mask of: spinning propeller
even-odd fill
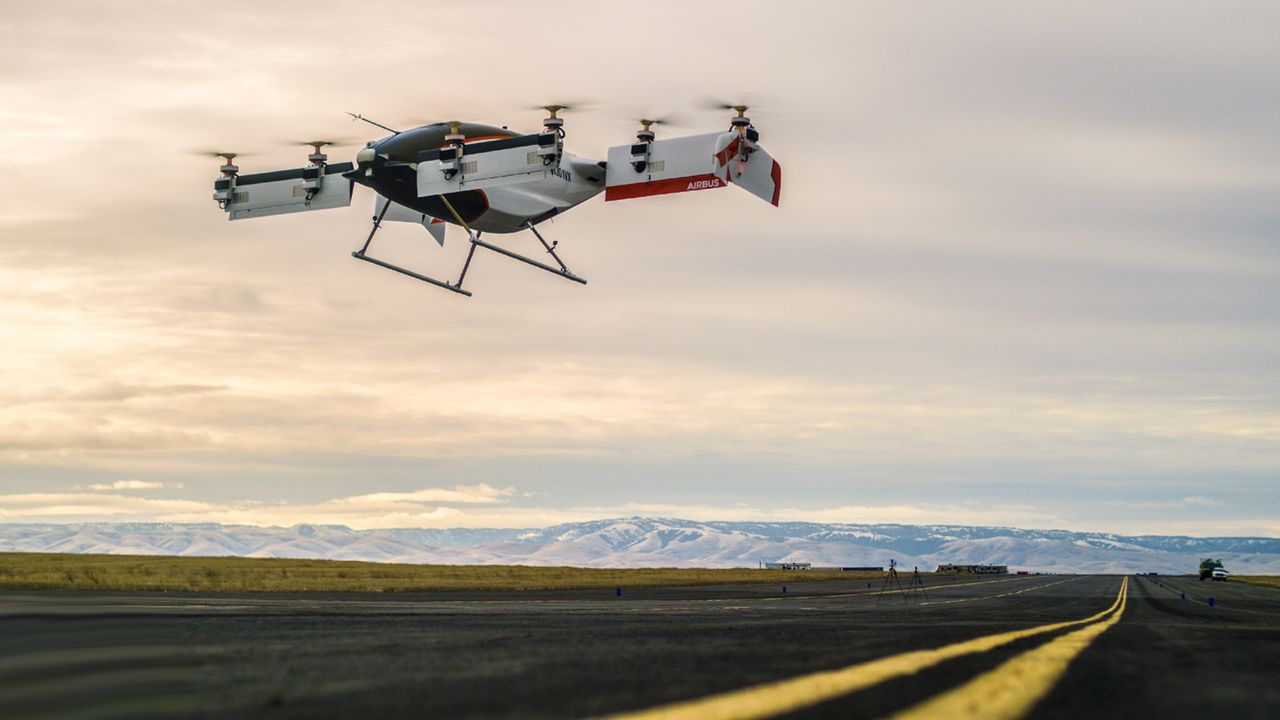
[[[637,120],[642,127],[637,133],[637,139],[643,142],[650,142],[657,136],[651,127],[655,125],[679,125],[683,124],[683,119],[677,117],[667,116],[654,118],[642,117]]]
[[[224,176],[235,176],[239,169],[233,162],[234,158],[238,156],[244,156],[247,154],[241,153],[216,151],[208,150],[198,150],[191,153],[198,156],[209,157],[219,157],[224,159],[224,164],[219,168]]]
[[[321,149],[327,146],[340,146],[353,144],[353,141],[346,139],[331,139],[325,140],[292,141],[291,144],[303,146],[310,146],[314,151],[308,156],[308,160],[315,165],[324,165],[327,161],[327,155]]]
[[[568,102],[552,103],[530,106],[526,106],[527,109],[534,110],[544,110],[548,112],[551,117],[556,117],[556,113],[564,111],[580,111],[590,108],[593,104],[589,102],[578,101],[576,102]]]
[[[750,109],[751,105],[745,102],[728,102],[713,98],[704,98],[695,104],[703,109],[710,110],[731,110],[738,114],[731,118],[730,124],[732,129],[736,129],[740,134],[744,134],[752,125],[751,119],[745,113]]]
[[[549,115],[542,121],[545,131],[555,131],[560,138],[564,138],[564,119],[558,116],[559,112],[582,110],[590,106],[588,102],[563,102],[530,107],[529,109],[540,109],[546,111]]]
[[[735,104],[713,101],[708,107],[709,109],[724,110],[733,110],[737,112],[739,117],[743,117],[749,106],[745,104]]]

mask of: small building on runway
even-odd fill
[[[1001,575],[1008,574],[1008,567],[1004,565],[976,564],[940,564],[935,573],[942,574],[988,574]]]

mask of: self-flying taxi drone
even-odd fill
[[[663,124],[661,119],[643,119],[634,143],[609,148],[606,162],[589,161],[564,151],[564,119],[556,114],[570,109],[567,105],[547,105],[541,133],[524,135],[489,125],[451,121],[399,131],[352,113],[352,117],[391,133],[388,137],[366,143],[352,162],[329,164],[324,148],[335,143],[323,139],[305,143],[313,148],[307,167],[242,175],[234,163],[235,153],[211,153],[225,159],[212,199],[234,220],[350,206],[355,183],[377,192],[372,230],[353,257],[463,295],[471,296],[462,286],[476,249],[481,247],[579,283],[587,281],[572,273],[535,226],[603,192],[607,201],[719,188],[733,183],[777,207],[781,188],[781,166],[759,146],[759,134],[746,114],[747,106],[722,104],[717,107],[736,111],[728,131],[657,140],[653,125]],[[383,221],[420,223],[442,247],[446,224],[458,224],[467,234],[471,246],[456,283],[439,280],[371,256],[367,252]],[[511,233],[529,229],[555,263],[555,267],[480,239],[483,233]]]

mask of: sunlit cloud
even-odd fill
[[[704,93],[733,94],[742,59],[705,41],[724,22],[721,8],[687,5],[663,42],[688,51],[636,65],[619,56],[563,65],[541,99],[520,75],[491,70],[523,63],[523,38],[574,28],[622,26],[627,9],[572,0],[563,14],[466,37],[443,34],[427,44],[385,43],[343,56],[309,39],[388,16],[414,27],[446,27],[502,4],[460,8],[379,0],[300,16],[288,6],[222,9],[236,36],[190,26],[179,12],[145,12],[86,2],[8,7],[0,35],[0,152],[7,164],[0,191],[0,491],[7,499],[85,487],[44,505],[6,500],[4,517],[55,517],[39,507],[133,517],[260,523],[333,522],[370,526],[537,525],[636,512],[712,519],[867,516],[888,521],[1082,525],[1101,506],[1116,530],[1161,526],[1149,516],[1212,511],[1219,522],[1280,514],[1280,405],[1276,171],[1274,9],[1161,8],[1162,32],[1148,33],[1149,11],[1044,13],[1032,7],[1006,6],[1000,24],[972,11],[818,3],[801,12],[779,3],[749,2],[743,10],[773,31],[775,61],[756,68],[750,90],[770,99],[751,112],[787,179],[780,209],[727,190],[623,203],[591,202],[544,225],[563,257],[592,284],[581,288],[489,255],[477,258],[466,279],[477,295],[467,302],[350,259],[369,229],[370,194],[358,189],[351,210],[228,223],[208,197],[218,161],[187,154],[194,149],[245,150],[244,172],[300,166],[307,151],[288,141],[329,134],[360,142],[378,133],[342,113],[351,109],[392,124],[465,116],[535,132],[541,113],[519,109],[559,93],[600,98],[599,111],[569,116],[567,148],[592,159],[634,136],[627,105],[677,112]],[[457,273],[468,248],[455,228],[442,249],[408,226],[380,230],[379,251],[430,273]],[[462,53],[492,61],[457,67],[451,90],[421,97],[418,68]],[[106,162],[112,170],[66,194],[68,168]],[[610,469],[640,479],[652,463],[681,482],[613,484]],[[679,133],[722,129],[725,114],[692,112]],[[1003,482],[999,503],[968,506],[975,485]],[[772,482],[741,482],[738,467],[778,467]],[[907,503],[893,494],[909,477],[918,493]],[[500,237],[501,243],[541,252],[530,238]],[[750,492],[750,508],[715,500]],[[599,479],[566,480],[587,463]],[[441,463],[461,474],[428,474]]]
[[[302,523],[343,524],[358,528],[377,527],[439,527],[438,522],[453,518],[466,518],[467,513],[450,509],[452,505],[481,505],[501,503],[516,493],[515,488],[497,488],[484,484],[438,488],[424,488],[410,492],[378,493],[340,497],[315,503],[265,503],[255,500],[241,500],[219,503],[150,498],[132,495],[69,492],[63,493],[29,493],[0,495],[0,517],[33,521],[67,521],[105,519],[172,522],[220,522],[232,524],[287,525]],[[134,480],[89,485],[89,489],[98,491],[163,489],[165,483]]]
[[[130,519],[165,522],[191,522],[283,526],[305,523],[346,525],[358,529],[406,527],[482,527],[486,528],[539,527],[562,523],[638,515],[679,518],[700,521],[760,521],[956,523],[998,525],[1016,518],[1033,522],[1052,522],[1053,516],[1039,515],[1022,507],[973,507],[951,508],[925,505],[845,506],[815,509],[632,503],[605,507],[514,507],[506,504],[516,493],[515,488],[496,488],[484,484],[449,488],[424,488],[413,492],[372,494],[341,497],[316,503],[264,503],[253,501],[210,503],[150,499],[136,496],[62,493],[0,495],[0,516],[28,521],[59,520]],[[122,480],[96,489],[141,489],[140,485],[161,485]],[[480,508],[476,506],[499,505],[503,507]]]
[[[1166,500],[1126,502],[1113,504],[1131,508],[1150,509],[1201,508],[1224,506],[1224,501],[1202,496],[1187,496],[1181,498]]]
[[[96,483],[87,485],[88,489],[101,491],[118,490],[142,490],[161,489],[167,487],[176,489],[180,489],[184,487],[183,482],[167,483],[156,481],[146,481],[134,479],[120,480],[109,483]]]
[[[870,504],[803,507],[792,505],[629,503],[606,506],[572,505],[562,507],[511,505],[520,495],[515,489],[481,485],[427,488],[409,492],[344,496],[313,503],[243,501],[197,502],[122,495],[70,493],[43,493],[0,495],[0,519],[10,522],[68,522],[117,521],[199,523],[286,527],[301,524],[343,525],[355,529],[422,528],[540,528],[559,524],[633,516],[674,518],[705,522],[729,521],[947,525],[967,525],[1091,531],[1108,531],[1107,524],[1023,504],[967,502],[955,504],[923,503]],[[1135,520],[1131,531],[1166,535],[1178,532],[1201,536],[1230,526],[1221,520],[1181,521],[1163,519]],[[1280,525],[1267,518],[1250,518],[1236,525],[1236,533],[1275,534]],[[1148,508],[1201,507],[1215,502],[1206,498],[1188,497],[1174,503],[1141,505]]]
[[[0,517],[33,521],[59,521],[78,518],[118,519],[125,518],[131,519],[161,517],[174,513],[199,513],[214,510],[216,506],[210,503],[172,499],[155,499],[133,496],[69,492],[65,493],[32,493],[0,495]]]

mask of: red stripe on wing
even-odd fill
[[[676,193],[713,189],[727,186],[726,182],[712,174],[701,175],[678,178],[672,178],[653,181],[611,186],[606,188],[605,200],[609,201]]]

